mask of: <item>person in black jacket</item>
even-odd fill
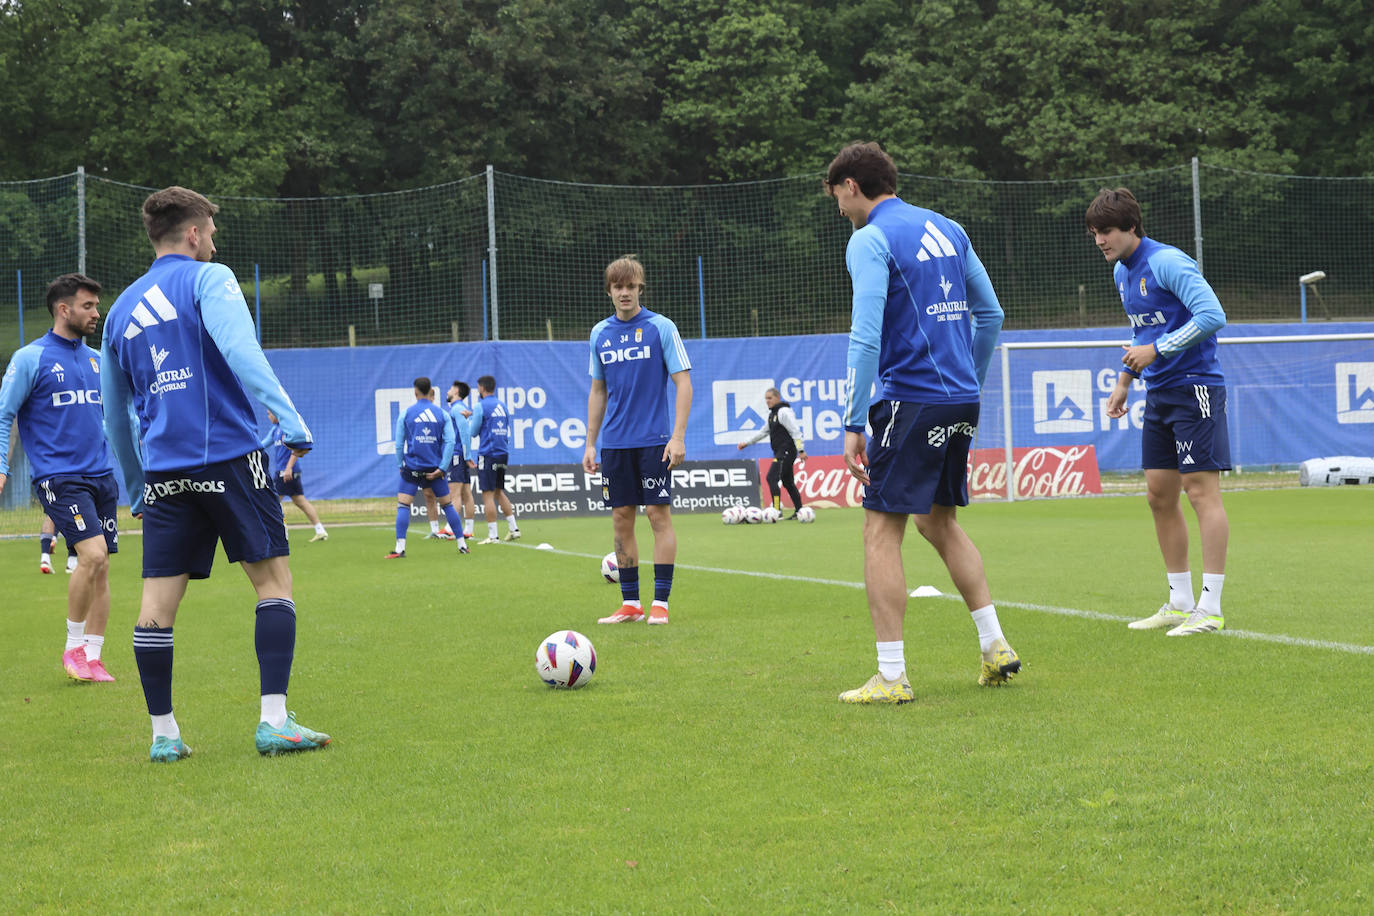
[[[782,400],[779,390],[771,387],[765,394],[765,401],[770,410],[767,427],[750,439],[740,442],[738,448],[742,450],[769,437],[775,460],[768,473],[767,480],[771,495],[773,508],[781,511],[781,496],[779,484],[785,487],[793,505],[793,512],[786,520],[795,520],[802,505],[801,495],[795,484],[793,469],[795,461],[806,457],[803,437],[794,412],[788,402]]]

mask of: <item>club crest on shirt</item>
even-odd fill
[[[634,337],[636,343],[642,342],[643,334],[643,328],[636,328],[635,332]]]
[[[99,361],[94,357],[88,357],[89,361],[93,371],[98,374],[100,371]]]
[[[1146,280],[1144,277],[1140,277],[1139,285],[1140,295],[1143,297],[1147,295]]]

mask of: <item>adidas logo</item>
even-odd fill
[[[1194,460],[1191,455],[1186,455],[1180,464],[1184,465],[1188,465],[1195,464]]]
[[[438,419],[432,409],[427,408],[420,413],[415,419],[425,423],[437,423]],[[427,428],[423,429],[426,435],[431,431]]]
[[[65,368],[59,363],[54,363],[50,371],[53,374],[57,375],[58,381],[60,382],[64,381]]]
[[[925,226],[926,231],[921,240],[922,249],[917,256],[917,261],[927,261],[933,258],[953,257],[958,254],[950,240],[930,221],[926,221]]]
[[[669,495],[668,491],[666,489],[661,489],[658,495],[660,497],[668,497]]]
[[[162,322],[174,321],[178,317],[175,308],[155,283],[147,291],[131,312],[131,321],[122,336],[126,339],[131,339],[141,334],[143,330],[157,325]]]

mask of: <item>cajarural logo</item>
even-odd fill
[[[1034,420],[1034,431],[1038,434],[1092,432],[1094,428],[1093,407],[1093,372],[1088,369],[1036,371],[1032,373]]]
[[[1374,362],[1349,362],[1335,364],[1336,403],[1338,424],[1366,423],[1374,423]]]

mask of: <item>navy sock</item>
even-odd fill
[[[637,565],[629,567],[621,567],[619,571],[620,576],[619,580],[623,601],[639,600],[640,595],[639,584],[639,570]]]
[[[395,531],[397,540],[405,539],[410,521],[411,511],[410,506],[402,503],[398,503]]]
[[[294,603],[289,599],[279,598],[259,601],[256,610],[255,644],[260,670],[261,694],[286,694],[292,666],[296,629],[296,615]]]
[[[654,600],[667,602],[671,591],[674,572],[674,564],[662,564],[654,563]]]
[[[41,553],[51,555],[54,544],[54,535],[40,535]]]
[[[172,712],[171,690],[173,662],[173,628],[145,628],[135,626],[133,644],[135,659],[142,684],[149,715],[166,715]]]

